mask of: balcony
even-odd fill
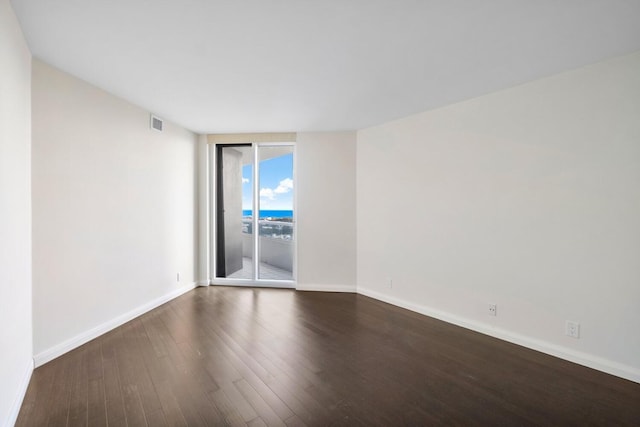
[[[294,249],[293,222],[259,219],[259,242],[261,255],[258,279],[271,280],[293,280],[293,255]],[[242,231],[243,261],[243,268],[227,277],[234,279],[253,279],[253,267],[252,263],[253,255],[253,224],[251,218],[244,218]]]

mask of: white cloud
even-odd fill
[[[293,189],[293,181],[291,178],[287,178],[279,182],[278,187],[274,190],[274,193],[281,194],[287,193]]]
[[[270,188],[260,188],[260,198],[266,201],[268,200],[275,201],[278,195],[283,194],[290,192],[293,188],[293,181],[291,178],[287,178],[281,181],[280,181],[278,186],[274,189]]]
[[[269,188],[263,188],[261,189],[260,190],[260,197],[263,198],[270,200],[275,200],[274,190],[273,190]]]
[[[242,183],[249,183],[250,180],[248,178],[244,178],[243,176],[242,181]]]

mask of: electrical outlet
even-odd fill
[[[177,282],[180,282],[180,274],[179,271],[176,275]]]
[[[489,304],[489,315],[493,316],[497,316],[497,304]]]
[[[565,326],[565,333],[566,335],[576,339],[580,338],[580,324],[577,322],[567,320]]]
[[[387,278],[387,285],[389,289],[392,289],[393,287],[393,282],[391,278]]]

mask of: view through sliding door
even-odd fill
[[[215,277],[231,284],[253,284],[283,286],[292,285],[294,278],[294,246],[295,242],[293,144],[216,144],[215,169],[216,182],[215,189]]]

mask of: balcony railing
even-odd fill
[[[272,238],[277,238],[287,240],[293,240],[293,222],[261,219],[258,221],[259,231],[259,235]],[[243,233],[248,234],[253,234],[253,220],[249,218],[243,218],[242,222],[243,224]]]
[[[293,269],[294,225],[292,222],[261,219],[258,221],[259,233],[260,255],[260,262],[287,271],[291,274]],[[253,222],[251,218],[243,218],[243,256],[247,258],[253,258]]]

